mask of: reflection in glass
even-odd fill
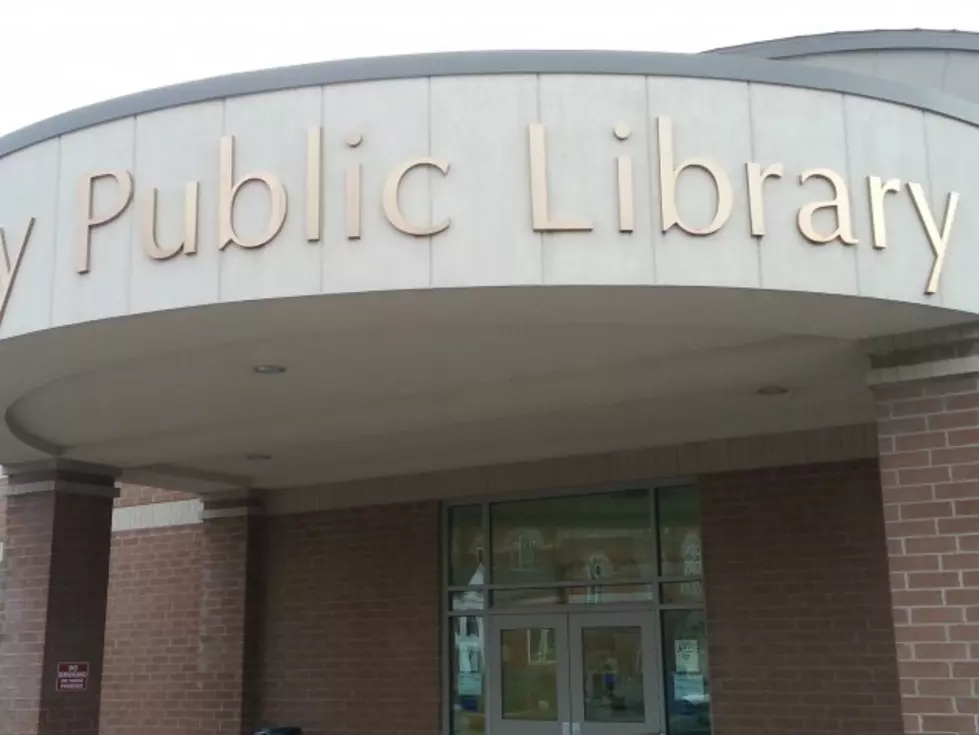
[[[492,603],[494,607],[500,608],[563,604],[564,600],[563,590],[559,588],[521,588],[517,589],[497,590],[492,593]]]
[[[451,735],[481,735],[485,731],[484,646],[484,621],[481,617],[461,616],[450,619],[453,641],[452,654]]]
[[[701,536],[701,519],[699,490],[695,487],[660,488],[657,492],[657,519],[659,527],[660,561],[660,571],[663,576],[697,577],[702,575]]]
[[[484,593],[479,590],[464,590],[450,593],[450,609],[454,611],[473,610],[482,610],[484,607]]]
[[[558,721],[556,631],[552,628],[522,628],[501,631],[501,711],[504,719],[543,721]]]
[[[643,490],[499,503],[491,505],[492,571],[494,584],[549,583],[573,581],[630,581],[650,575],[652,568],[651,550],[653,545],[648,491]]]
[[[641,627],[596,627],[581,629],[582,643],[583,694],[585,720],[589,722],[645,722]]]
[[[477,505],[451,507],[449,514],[450,564],[449,578],[451,586],[479,585],[484,583],[484,545],[482,515],[482,506]]]
[[[665,667],[667,717],[670,735],[710,735],[710,697],[708,656],[704,610],[670,610],[662,612],[663,639]]]
[[[601,585],[603,586],[566,588],[566,602],[573,604],[612,604],[648,601],[653,599],[652,587],[648,585]]]
[[[687,582],[669,583],[661,585],[661,602],[665,605],[672,605],[703,604],[703,582],[699,580]]]

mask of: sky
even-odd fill
[[[979,31],[979,4],[968,0],[561,0],[320,0],[29,0],[5,0],[0,18],[0,135],[69,109],[142,90],[232,72],[334,59],[420,52],[496,49],[605,49],[686,52],[801,34],[881,28],[923,28]]]

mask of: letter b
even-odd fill
[[[732,185],[726,173],[714,162],[705,158],[693,158],[683,162],[677,167],[674,163],[673,136],[672,121],[667,117],[658,117],[657,122],[658,130],[660,186],[662,229],[664,233],[675,226],[692,235],[704,236],[714,233],[721,229],[732,213],[733,203]],[[700,168],[712,178],[716,192],[716,208],[714,218],[706,227],[700,228],[690,227],[681,221],[676,202],[676,187],[680,174],[688,168]]]

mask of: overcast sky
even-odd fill
[[[968,0],[602,0],[258,0],[3,0],[0,21],[0,134],[74,107],[149,88],[236,71],[340,58],[448,50],[557,48],[618,49],[693,52],[721,46],[800,34],[878,28],[928,28],[979,31],[979,3]]]

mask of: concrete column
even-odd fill
[[[939,735],[979,733],[979,336],[972,327],[904,337],[873,346],[871,383],[877,399],[881,473],[905,733]]]
[[[21,472],[13,469],[6,492],[6,536],[0,581],[0,735],[98,735],[113,499],[117,494],[112,477],[78,471],[36,470]]]
[[[257,621],[261,611],[261,535],[263,518],[260,503],[251,497],[205,501],[203,510],[202,571],[199,678],[202,689],[202,727],[209,733],[238,735],[252,732],[255,726],[259,692],[255,665],[260,645]]]

